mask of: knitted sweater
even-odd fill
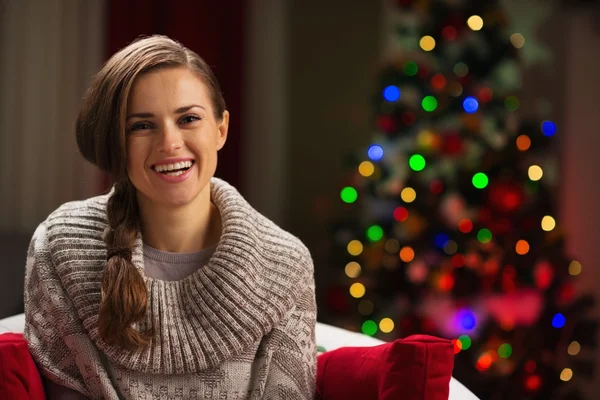
[[[99,336],[98,326],[101,281],[107,253],[102,235],[107,226],[106,204],[110,194],[65,204],[52,213],[36,230],[28,250],[25,283],[26,334],[32,355],[46,378],[95,399],[312,399],[314,395],[316,354],[314,331],[316,320],[313,268],[310,253],[300,241],[254,210],[232,186],[214,177],[211,181],[211,199],[221,213],[222,225],[221,238],[213,255],[205,266],[182,280],[164,281],[144,276],[142,232],[137,235],[132,260],[146,281],[149,299],[147,318],[136,327],[143,329],[153,325],[157,334],[148,347],[135,351],[108,344]]]

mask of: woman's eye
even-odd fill
[[[131,131],[135,131],[151,129],[151,125],[145,122],[140,122],[133,124],[130,128]]]
[[[192,115],[188,115],[186,116],[185,116],[180,119],[180,123],[187,124],[200,120],[200,118],[196,116]]]

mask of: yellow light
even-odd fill
[[[528,170],[528,174],[529,178],[533,181],[538,181],[542,178],[543,174],[543,171],[541,167],[537,165],[531,165]]]
[[[365,161],[360,164],[358,168],[359,172],[363,177],[367,177],[371,176],[374,172],[375,168],[374,164],[369,161]]]
[[[430,51],[434,49],[436,44],[435,40],[432,36],[426,35],[421,38],[420,43],[420,47],[425,51]]]
[[[409,203],[413,202],[416,198],[416,192],[413,188],[409,187],[407,187],[402,190],[401,194],[401,198],[404,202]]]
[[[541,222],[542,229],[545,231],[551,231],[555,228],[556,224],[556,223],[555,219],[551,216],[547,215],[548,216],[544,216]]]
[[[358,240],[353,240],[348,244],[347,248],[347,252],[348,251],[350,255],[357,256],[361,254],[363,250],[363,247],[362,243]]]
[[[580,274],[582,270],[582,266],[580,262],[574,260],[574,261],[571,262],[569,266],[569,274],[573,276],[576,276]]]
[[[394,328],[394,323],[392,319],[388,318],[383,318],[380,322],[379,327],[382,332],[386,333],[390,333]]]
[[[482,29],[483,25],[483,20],[480,16],[476,15],[474,15],[468,18],[467,22],[468,26],[474,31],[478,31]]]
[[[366,291],[365,287],[363,284],[359,283],[356,283],[352,284],[349,291],[350,291],[351,296],[355,298],[359,298],[363,297]]]
[[[560,377],[561,380],[566,382],[570,380],[573,376],[573,372],[570,368],[566,368],[561,372]]]
[[[568,347],[568,354],[574,356],[578,354],[579,354],[581,348],[579,343],[576,341],[572,341]]]
[[[388,239],[385,244],[385,249],[388,253],[393,254],[399,251],[400,246],[399,242],[395,239]]]
[[[361,271],[361,267],[357,262],[353,261],[347,264],[345,268],[345,272],[348,277],[352,278],[356,278],[360,275]]]
[[[409,246],[405,246],[407,247],[403,247],[399,254],[401,260],[407,263],[412,261],[413,260],[415,255],[414,250]]]
[[[517,48],[521,48],[524,46],[525,42],[525,38],[519,33],[515,33],[510,36],[510,40],[514,47]]]

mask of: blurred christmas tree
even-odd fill
[[[592,302],[591,297],[577,297],[571,279],[580,273],[582,266],[564,254],[563,233],[555,218],[558,168],[552,142],[558,128],[548,119],[525,120],[519,113],[520,64],[519,53],[526,39],[519,33],[511,33],[508,14],[497,1],[463,0],[398,0],[396,14],[389,16],[397,28],[393,36],[401,50],[381,72],[373,105],[373,144],[352,161],[352,170],[341,192],[344,219],[335,226],[335,242],[330,283],[320,319],[387,340],[416,333],[426,333],[454,339],[457,356],[454,376],[483,399],[522,399],[581,398],[576,381],[582,377],[592,378],[593,364],[577,355],[595,346],[596,324],[585,319]]]

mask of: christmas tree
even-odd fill
[[[585,319],[593,298],[576,295],[572,280],[581,272],[581,264],[564,253],[564,234],[557,219],[558,167],[553,143],[560,130],[551,119],[520,115],[519,93],[523,34],[512,32],[508,14],[497,1],[406,0],[397,2],[394,37],[399,48],[380,73],[372,104],[373,120],[372,144],[350,160],[351,171],[340,192],[343,219],[334,225],[334,247],[325,305],[319,310],[324,321],[387,340],[422,332],[454,340],[456,357],[454,376],[482,399],[520,399],[581,398],[577,381],[593,377],[593,363],[580,356],[594,346],[597,324]]]

